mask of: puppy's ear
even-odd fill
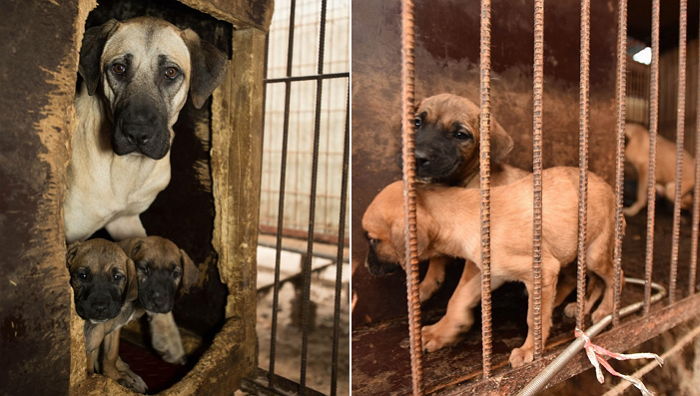
[[[225,73],[227,56],[213,45],[200,39],[196,32],[190,29],[186,29],[182,31],[183,39],[190,53],[191,63],[190,94],[193,104],[197,109],[201,108],[212,93],[215,88],[219,85],[223,78]]]
[[[199,278],[199,271],[185,251],[181,249],[179,249],[181,256],[181,262],[183,274],[181,283],[180,288],[181,292],[185,293],[189,291],[192,286],[196,284]]]
[[[127,261],[127,291],[126,300],[127,302],[134,301],[138,298],[138,285],[137,272],[133,260],[129,258]]]
[[[144,242],[144,238],[137,237],[135,238],[131,238],[118,242],[121,248],[122,248],[129,258],[134,259],[137,253],[142,249]]]
[[[492,162],[502,162],[511,151],[514,145],[511,137],[495,119],[492,119],[491,127],[491,158]]]
[[[83,39],[80,54],[79,67],[78,71],[83,78],[90,96],[94,95],[100,80],[100,76],[102,71],[102,66],[100,62],[101,56],[106,42],[120,23],[115,19],[111,19],[100,26],[93,27],[86,30]]]
[[[67,267],[70,268],[78,252],[81,243],[79,240],[78,242],[74,242],[70,244],[67,246],[66,263]]]

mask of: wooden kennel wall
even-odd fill
[[[554,327],[542,355],[533,363],[511,370],[506,354],[524,340],[526,301],[521,290],[507,285],[493,292],[493,299],[482,298],[482,324],[478,321],[458,346],[423,355],[420,346],[420,325],[434,322],[442,315],[446,295],[420,308],[415,287],[409,295],[410,314],[406,317],[407,284],[416,284],[399,275],[383,279],[371,278],[363,266],[367,245],[359,223],[368,203],[384,185],[401,177],[396,159],[402,143],[398,127],[404,117],[404,144],[410,140],[411,109],[401,106],[411,102],[411,70],[415,72],[416,100],[445,91],[460,94],[478,102],[489,99],[491,119],[497,119],[513,137],[516,145],[507,162],[538,173],[533,161],[546,168],[555,165],[579,166],[579,153],[588,153],[588,168],[622,191],[623,138],[624,104],[627,1],[529,1],[485,0],[473,2],[406,0],[379,3],[361,0],[353,3],[353,273],[353,394],[395,393],[402,394],[516,394],[572,341],[573,322],[554,316]],[[680,227],[679,212],[661,203],[649,211],[657,229],[647,227],[647,215],[628,218],[624,246],[616,252],[627,276],[638,278],[644,287],[626,285],[617,307],[643,300],[643,313],[622,319],[593,340],[598,344],[615,351],[625,351],[698,315],[700,297],[696,285],[697,233],[697,206],[692,220],[696,227],[684,226],[680,237],[670,238]],[[692,29],[677,17],[697,19],[697,5],[691,14],[682,0],[681,10],[664,1],[662,15],[672,13],[668,29],[681,30],[681,43]],[[591,367],[584,354],[579,353],[541,386],[548,387]],[[589,70],[583,68],[578,47],[585,41],[584,27],[590,28]],[[667,287],[671,295],[658,304],[651,304],[652,281]],[[638,23],[651,31],[651,2],[634,2],[635,11],[647,10]],[[588,103],[589,125],[579,124],[579,98]],[[536,154],[534,133],[543,122],[541,154]],[[588,134],[588,150],[579,148],[580,129]],[[695,103],[673,105],[678,118]],[[695,91],[699,86],[683,85],[684,74],[671,82]],[[582,22],[582,6],[590,5],[589,22]],[[650,31],[646,37],[635,37],[659,48]],[[482,244],[489,232],[482,219]],[[544,65],[544,79],[534,78]],[[488,161],[488,151],[481,151],[481,160]],[[684,123],[681,117],[675,128],[682,131]],[[410,195],[410,187],[405,187],[404,196]],[[489,200],[481,200],[482,210]],[[584,77],[590,78],[584,90]]]
[[[125,394],[127,390],[100,375],[86,378],[82,322],[74,313],[65,262],[62,203],[71,129],[75,124],[74,102],[79,49],[86,24],[98,24],[105,15],[125,17],[141,12],[151,15],[173,16],[173,22],[190,27],[231,55],[225,79],[203,111],[197,112],[188,104],[179,117],[171,161],[174,173],[170,188],[160,194],[150,211],[142,216],[148,232],[170,237],[190,251],[203,274],[199,291],[184,299],[176,313],[177,321],[211,342],[187,376],[162,394],[229,394],[239,387],[241,378],[256,368],[255,308],[256,304],[255,284],[262,122],[262,105],[265,35],[273,12],[272,0],[199,0],[130,2],[104,1],[98,7],[111,8],[112,14],[97,11],[87,16],[98,4],[92,0],[74,0],[63,2],[30,2],[10,0],[0,6],[3,17],[0,27],[2,62],[0,66],[0,191],[0,296],[0,351],[0,394]],[[176,225],[175,217],[184,217],[186,225]],[[191,18],[177,19],[183,13],[191,12]],[[203,312],[203,317],[187,314],[193,311]],[[179,199],[175,198],[186,190],[191,191]]]

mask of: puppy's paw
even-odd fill
[[[422,329],[422,339],[424,351],[433,352],[447,346],[453,345],[459,340],[460,330],[458,326],[452,326],[443,322],[439,322],[433,325],[425,326]]]
[[[421,282],[419,290],[420,302],[422,304],[429,300],[433,295],[437,291],[438,287],[434,282],[427,282],[423,281],[425,282]]]
[[[138,393],[147,393],[148,388],[142,378],[127,368],[126,370],[120,370],[120,377],[116,379],[119,384]]]
[[[521,347],[519,348],[514,348],[510,354],[509,361],[512,367],[515,368],[519,367],[525,364],[533,361],[533,352],[532,348]]]
[[[636,215],[641,209],[634,206],[630,206],[632,207],[624,208],[623,207],[623,211],[624,215],[631,217]]]
[[[564,309],[564,313],[567,317],[572,318],[576,317],[576,305],[578,305],[574,302],[570,302],[572,303],[567,304]]]

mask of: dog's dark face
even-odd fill
[[[415,159],[418,178],[425,182],[452,185],[460,185],[475,175],[479,168],[479,108],[468,99],[450,94],[442,94],[426,98],[418,108],[415,119],[416,137]],[[512,148],[512,140],[502,129],[498,123],[492,122],[491,153],[493,161],[499,162]]]
[[[223,76],[226,57],[214,47],[200,41],[196,33],[190,30],[181,30],[162,20],[144,17],[121,22],[111,20],[103,25],[86,30],[81,51],[80,70],[90,95],[99,92],[113,127],[111,138],[112,150],[118,155],[137,153],[156,160],[164,157],[170,149],[172,125],[176,122],[190,90],[196,107],[201,107]]]
[[[370,273],[375,276],[387,275],[404,269],[405,256],[404,239],[403,202],[403,191],[402,182],[398,181],[389,185],[377,195],[367,209],[362,219],[362,226],[369,244],[369,251],[365,265]],[[419,260],[426,260],[438,254],[432,250],[432,219],[418,206],[417,211],[417,222],[418,252]]]
[[[135,272],[133,263],[117,244],[101,239],[94,239],[88,241],[75,243],[68,248],[67,263],[70,273],[70,283],[74,291],[74,299],[78,315],[83,319],[96,323],[116,318],[125,302],[136,299]]]
[[[183,250],[178,248],[174,243],[161,237],[152,236],[143,238],[133,238],[119,243],[135,264],[138,284],[138,299],[140,303],[147,311],[158,313],[169,313],[173,308],[178,290],[185,291],[198,279],[198,271],[189,257]]]

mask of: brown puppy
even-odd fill
[[[479,190],[431,186],[417,189],[418,249],[421,260],[440,254],[469,259],[481,268],[479,208],[480,196]],[[531,326],[533,318],[531,265],[532,261],[532,176],[508,185],[493,188],[491,192],[491,249],[492,288],[496,288],[506,281],[516,280],[524,282],[529,292],[528,325]],[[559,271],[576,258],[577,250],[578,172],[577,168],[555,167],[543,171],[542,314],[542,333],[544,340],[548,337]],[[588,269],[602,278],[606,286],[603,299],[592,317],[594,323],[611,312],[613,296],[613,270],[612,255],[614,232],[615,197],[610,186],[597,175],[589,173],[588,237],[586,247]],[[394,213],[401,208],[394,204],[402,198],[402,187],[399,181],[385,188],[370,205],[363,219],[363,227],[369,236],[371,248],[367,263],[370,272],[377,267],[385,269],[403,261],[403,217]],[[517,367],[533,359],[533,337],[531,327],[524,344],[511,352],[510,361],[512,366]],[[458,327],[472,320],[458,315],[472,315],[468,310],[450,310]],[[457,288],[455,304],[468,307],[472,302],[457,301],[476,297]],[[430,343],[432,331],[423,329],[426,341]],[[479,287],[468,284],[463,290],[475,290]],[[472,272],[470,282],[480,282]],[[440,329],[438,336],[442,337],[448,329]],[[471,276],[466,270],[462,278]]]
[[[118,355],[119,336],[121,327],[133,319],[143,315],[143,310],[134,306],[137,295],[136,271],[133,263],[116,244],[102,239],[93,239],[83,242],[74,243],[70,246],[67,255],[67,264],[71,277],[70,283],[74,291],[74,297],[77,314],[86,321],[84,328],[87,357],[87,367],[90,374],[98,372],[137,392],[145,393],[148,388],[141,378],[130,370],[128,365],[121,360]],[[102,346],[102,361],[99,360],[100,346]]]
[[[123,240],[118,244],[135,264],[138,293],[138,303],[147,311],[162,314],[172,312],[177,292],[186,292],[197,282],[199,271],[187,254],[170,240],[156,236],[148,236]],[[151,334],[158,334],[160,337],[152,337],[153,346],[166,361],[184,363],[184,351],[179,333],[173,321],[163,326],[161,321],[154,321],[150,320]],[[172,318],[172,314],[166,317]]]
[[[416,131],[416,169],[419,182],[474,188],[479,188],[479,165],[480,131],[479,126],[480,110],[478,106],[466,98],[444,92],[424,99],[417,108],[415,121]],[[513,140],[496,120],[492,120],[491,143],[491,180],[492,186],[509,184],[528,175],[526,171],[501,163],[513,148]],[[428,300],[439,288],[444,281],[445,265],[452,259],[445,257],[436,257],[430,260],[428,271],[420,285],[420,296],[421,302]]]
[[[649,169],[648,159],[649,143],[649,131],[641,124],[628,123],[625,127],[625,134],[627,141],[625,152],[625,157],[636,169],[638,177],[636,202],[632,206],[623,209],[625,215],[634,216],[647,205],[647,188]],[[675,143],[657,134],[656,177],[657,190],[673,203],[675,196],[675,174],[676,150]],[[683,178],[681,184],[681,201],[683,209],[689,209],[692,205],[692,191],[694,184],[694,158],[684,149],[683,154]]]

